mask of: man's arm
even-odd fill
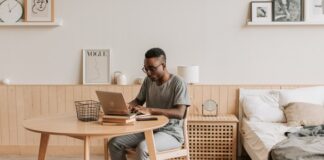
[[[182,119],[183,119],[186,109],[187,106],[183,105],[177,105],[173,108],[168,109],[154,108],[149,108],[141,106],[135,106],[134,108],[136,111],[141,112],[145,114],[158,115],[163,115],[169,118]]]
[[[183,119],[186,109],[186,106],[184,105],[177,105],[173,108],[169,109],[151,108],[147,108],[149,109],[151,114],[154,115],[164,115],[168,117],[168,118]]]
[[[146,90],[147,86],[146,88],[147,81],[147,78],[145,78],[140,90],[136,98],[132,100],[132,101],[128,103],[129,105],[129,109],[134,110],[132,109],[136,106],[143,106],[144,102],[145,104],[146,99],[146,95],[147,91],[146,92],[147,88]]]

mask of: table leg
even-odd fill
[[[84,139],[84,160],[90,160],[90,137],[88,136],[87,135]]]
[[[40,142],[39,151],[38,160],[45,160],[46,152],[49,139],[49,134],[43,133],[41,133],[41,137]]]
[[[154,140],[153,131],[154,130],[149,130],[144,132],[145,134],[145,141],[146,139],[148,149],[149,157],[150,160],[155,160],[157,159],[157,155],[155,154],[157,154]]]
[[[109,160],[109,156],[108,145],[108,138],[105,138],[104,141],[104,160]]]

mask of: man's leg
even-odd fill
[[[126,151],[124,151],[128,148],[135,148],[139,143],[145,139],[144,134],[145,133],[138,133],[134,134],[128,135],[116,137],[111,139],[108,143],[109,153],[110,151],[110,156],[112,160],[126,160]]]
[[[157,151],[162,151],[179,147],[182,145],[177,139],[170,135],[166,133],[162,132],[157,132],[154,134],[154,138],[155,146]],[[136,148],[136,160],[148,160],[148,152],[147,145],[145,140],[144,140],[138,144]]]

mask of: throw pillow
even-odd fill
[[[284,112],[287,120],[288,126],[297,126],[306,125],[304,126],[313,125],[317,125],[324,124],[324,107],[321,105],[308,103],[300,102],[293,102],[295,103],[290,103],[285,107]]]

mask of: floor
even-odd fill
[[[8,156],[0,155],[0,160],[37,160],[37,156],[26,156],[10,155]],[[74,157],[66,156],[54,156],[56,157],[51,156],[47,156],[46,159],[47,160],[83,160],[83,159],[82,155],[78,156],[72,156]],[[91,160],[104,160],[104,159],[103,155],[92,155],[91,158]],[[238,158],[238,160],[250,160],[249,156],[245,157]]]
[[[15,155],[11,155],[3,156],[5,155],[0,155],[0,160],[37,160],[37,156],[27,156]],[[54,156],[56,157],[52,156],[48,156],[47,155],[46,160],[83,160],[83,156],[81,155],[79,156],[72,156],[74,157],[66,156]],[[99,156],[94,155],[91,155],[91,160],[104,160],[104,159],[103,155],[97,155]]]

